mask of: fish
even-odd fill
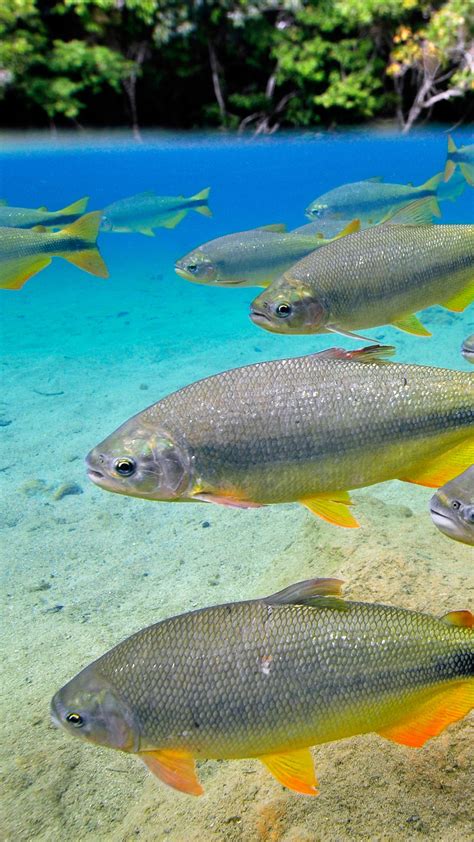
[[[433,495],[430,502],[430,511],[433,522],[442,533],[456,541],[474,546],[474,463],[461,474],[448,482]]]
[[[444,178],[444,171],[435,175],[419,186],[385,183],[381,177],[372,178],[339,186],[315,199],[306,209],[305,214],[310,220],[349,219],[357,218],[363,223],[375,225],[415,201],[419,202],[420,210],[423,214],[423,222],[432,223],[433,216],[440,217],[439,199],[450,199],[454,201],[462,191],[463,187],[456,183],[452,187],[452,191],[445,189],[440,197],[438,189]]]
[[[442,224],[435,225],[386,223],[339,239],[302,259],[253,300],[250,310],[250,319],[257,325],[271,332],[302,334],[331,332],[352,336],[354,331],[385,325],[390,325],[417,336],[431,336],[415,313],[436,304],[459,313],[474,301],[474,225]]]
[[[0,202],[0,228],[4,228],[8,227],[20,229],[43,228],[56,228],[60,229],[78,219],[85,211],[90,197],[85,197],[57,211],[52,212],[48,212],[46,207],[42,207],[37,209],[30,209],[19,207],[9,207],[6,202]]]
[[[318,233],[302,234],[286,231],[286,226],[282,224],[275,224],[223,236],[203,244],[176,262],[175,270],[178,275],[192,282],[220,286],[261,286],[265,287],[304,256],[338,238],[359,230],[359,222],[355,220],[348,223],[346,227],[333,238],[324,240]]]
[[[105,232],[122,233],[138,232],[150,237],[154,236],[153,228],[159,227],[174,228],[187,214],[191,209],[204,216],[209,217],[213,215],[207,205],[210,187],[188,198],[181,196],[176,197],[158,196],[152,191],[143,192],[134,196],[119,200],[109,205],[103,210],[100,230]]]
[[[464,358],[470,363],[474,364],[474,334],[470,334],[462,343],[461,352]]]
[[[370,732],[399,744],[418,748],[467,715],[474,705],[474,615],[467,609],[451,611],[440,618],[402,608],[343,599],[339,579],[315,579],[296,583],[268,597],[214,606],[168,618],[133,634],[84,669],[57,692],[51,702],[52,721],[72,736],[104,746],[137,755],[158,779],[177,790],[198,797],[204,791],[196,773],[195,760],[258,758],[281,785],[309,797],[319,794],[311,747]]]
[[[90,451],[85,460],[89,479],[104,490],[151,500],[205,502],[243,509],[296,501],[327,522],[350,528],[360,526],[352,512],[349,490],[395,479],[438,488],[474,461],[474,373],[390,362],[394,347],[374,345],[351,351],[335,347],[312,355],[259,363],[230,370],[196,382],[173,393],[135,415]]]
[[[457,168],[459,168],[466,181],[470,186],[474,186],[474,145],[465,145],[457,148],[454,141],[451,136],[448,136],[448,151],[444,174],[444,182],[449,181]]]
[[[30,278],[49,265],[53,257],[60,257],[89,273],[104,278],[110,275],[97,247],[96,242],[101,215],[99,211],[86,214],[59,232],[39,232],[29,229],[0,228],[0,288],[15,290],[20,289]]]

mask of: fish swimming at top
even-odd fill
[[[214,606],[172,617],[135,633],[85,668],[56,693],[50,706],[53,723],[64,728],[69,734],[100,745],[138,755],[152,773],[169,786],[194,796],[204,793],[195,769],[195,759],[258,758],[282,785],[307,796],[319,794],[310,746],[372,732],[403,746],[419,747],[468,714],[474,705],[474,617],[469,610],[452,611],[440,618],[396,607],[345,600],[341,595],[341,580],[318,579],[301,582],[265,598]]]
[[[138,232],[148,236],[154,236],[153,229],[157,227],[174,228],[187,214],[191,210],[208,217],[212,215],[208,205],[208,199],[210,187],[188,198],[181,196],[176,197],[158,196],[152,191],[144,192],[137,195],[119,200],[109,205],[103,210],[100,230],[105,232],[122,233]]]
[[[418,318],[416,312],[437,304],[455,312],[461,312],[474,301],[474,225],[413,225],[387,223],[338,239],[325,247],[308,255],[284,273],[252,302],[250,316],[257,325],[272,332],[301,334],[308,333],[337,332],[350,335],[353,331],[388,324],[415,335],[431,336]]]
[[[464,339],[461,348],[461,352],[464,358],[469,362],[474,364],[474,333]]]
[[[474,145],[467,145],[457,148],[451,136],[448,136],[448,151],[444,174],[444,181],[450,181],[453,174],[458,167],[466,181],[470,186],[474,186]]]
[[[315,232],[310,234],[306,233],[288,232],[284,225],[277,224],[226,235],[203,244],[176,262],[175,269],[178,275],[193,282],[218,286],[266,286],[304,256],[340,237],[360,229],[357,220],[348,223],[346,227],[333,238],[325,239]]]
[[[4,228],[8,227],[22,229],[30,229],[35,227],[44,228],[63,228],[78,219],[85,212],[89,199],[85,197],[57,211],[50,212],[44,207],[36,209],[30,209],[19,207],[11,207],[5,202],[0,202],[0,228]]]
[[[60,257],[89,273],[104,278],[108,277],[108,270],[98,250],[96,242],[100,220],[100,212],[92,212],[80,218],[59,232],[44,231],[40,232],[30,229],[0,228],[0,289],[19,289],[34,275],[50,264],[53,257]]]
[[[444,189],[442,194],[437,193],[439,186],[443,180],[444,173],[439,173],[420,186],[384,183],[382,179],[377,178],[341,185],[315,199],[306,209],[306,216],[312,220],[360,219],[362,225],[366,224],[373,225],[378,223],[401,210],[415,201],[418,202],[423,217],[422,222],[431,223],[434,216],[440,217],[439,199],[450,199],[454,201],[462,192],[463,186],[457,182],[452,184],[450,189]]]
[[[89,478],[104,490],[151,500],[208,502],[241,508],[296,501],[327,521],[347,528],[359,525],[352,512],[348,490],[395,478],[438,488],[474,461],[474,373],[387,362],[392,347],[371,346],[355,351],[331,349],[310,356],[265,362],[226,371],[184,387],[130,418],[89,453],[86,460]]]
[[[474,546],[474,463],[461,474],[448,482],[433,495],[430,502],[430,511],[433,522],[441,532],[456,541]]]

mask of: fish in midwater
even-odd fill
[[[317,515],[340,526],[354,527],[359,525],[350,510],[349,490],[395,478],[437,488],[474,461],[474,373],[386,362],[395,349],[376,345],[354,351],[331,349],[309,356],[265,362],[238,368],[198,381],[168,396],[131,418],[89,453],[86,460],[89,478],[105,490],[152,500],[208,502],[241,508],[296,501]]]
[[[431,336],[416,315],[416,311],[438,304],[455,312],[461,312],[474,301],[474,225],[450,225],[384,224],[341,238],[302,259],[275,281],[252,302],[250,316],[254,323],[271,332],[297,334],[335,332],[350,335],[352,331],[389,324],[415,335]]]
[[[438,173],[420,186],[384,183],[381,177],[342,185],[320,196],[309,205],[305,212],[307,217],[312,220],[317,219],[359,219],[361,223],[376,224],[401,210],[415,201],[419,204],[420,212],[423,216],[422,222],[431,223],[434,216],[441,217],[439,201],[447,199],[456,200],[464,187],[457,183],[453,184],[451,190],[444,190],[442,194],[438,194],[438,188],[444,177],[444,173]]]
[[[474,333],[465,339],[462,344],[461,348],[461,352],[464,358],[469,362],[474,364]]]
[[[210,187],[188,198],[181,196],[176,197],[158,196],[152,191],[144,192],[137,195],[119,200],[109,205],[103,210],[100,230],[105,232],[122,233],[138,232],[148,236],[154,236],[153,228],[159,227],[174,228],[187,214],[191,210],[208,217],[213,216],[207,204]]]
[[[456,541],[474,546],[474,463],[467,470],[447,483],[434,494],[430,502],[430,511],[433,522],[441,532]]]
[[[457,148],[451,136],[448,136],[448,151],[446,164],[444,172],[444,180],[449,181],[457,168],[459,168],[466,181],[470,186],[474,186],[474,145],[467,145]]]
[[[19,229],[44,228],[56,228],[60,229],[75,221],[85,212],[89,199],[85,197],[62,209],[54,212],[48,212],[46,207],[42,207],[37,209],[30,209],[19,207],[10,207],[4,202],[0,202],[0,228],[10,227]]]
[[[27,229],[0,228],[0,289],[20,289],[28,279],[50,264],[53,257],[61,257],[87,272],[100,277],[108,277],[108,270],[99,253],[96,243],[101,214],[97,212],[92,212],[80,218],[62,230],[55,232],[47,231],[43,232]]]
[[[325,239],[317,233],[306,234],[286,231],[285,225],[276,224],[223,236],[203,244],[176,262],[175,267],[177,274],[186,279],[197,283],[221,286],[267,286],[295,263],[311,252],[341,237],[359,230],[359,224],[356,220],[348,223],[346,227],[333,238]]]
[[[75,737],[137,755],[154,775],[174,789],[197,796],[204,792],[196,773],[195,759],[258,758],[282,785],[307,796],[319,793],[310,747],[370,732],[404,746],[419,747],[468,714],[474,705],[474,617],[469,610],[453,611],[439,618],[397,607],[344,600],[339,579],[317,579],[297,583],[269,597],[220,605],[177,615],[135,633],[84,669],[52,697],[51,712],[53,722]]]

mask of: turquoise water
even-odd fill
[[[163,195],[191,195],[210,185],[212,220],[191,212],[174,230],[157,229],[155,239],[136,234],[100,234],[99,245],[110,272],[108,280],[92,277],[58,258],[17,292],[2,292],[2,391],[0,407],[3,579],[6,625],[2,711],[5,817],[1,839],[69,839],[281,840],[295,842],[324,839],[411,839],[421,832],[439,840],[469,837],[469,776],[472,771],[472,718],[454,727],[417,753],[370,735],[318,748],[315,757],[322,795],[311,801],[284,790],[253,761],[203,763],[200,775],[207,792],[203,799],[188,799],[156,783],[135,759],[69,739],[49,725],[50,696],[80,669],[131,632],[164,617],[204,605],[266,594],[309,576],[340,574],[353,597],[439,613],[472,603],[472,549],[449,541],[435,530],[427,512],[430,490],[393,482],[354,493],[362,530],[340,530],[291,505],[245,512],[211,506],[174,506],[103,493],[86,479],[83,458],[88,451],[128,417],[177,388],[209,374],[243,364],[316,351],[332,345],[358,347],[353,340],[328,336],[277,336],[259,330],[247,317],[254,290],[210,289],[188,283],[174,274],[173,262],[203,241],[234,231],[275,222],[294,227],[305,224],[304,209],[315,197],[342,183],[383,174],[386,181],[421,183],[444,167],[447,139],[441,130],[404,137],[384,133],[274,137],[257,141],[197,137],[146,136],[143,144],[130,143],[124,137],[44,139],[5,138],[1,155],[0,193],[11,205],[57,209],[87,194],[91,211],[125,196],[152,189]],[[422,317],[434,338],[422,339],[385,327],[366,332],[377,341],[397,344],[397,360],[470,370],[460,353],[461,340],[474,331],[474,307],[459,315],[434,307]],[[473,222],[473,190],[468,186],[457,203],[443,202],[443,222]],[[455,133],[458,144],[471,142],[465,131]],[[67,483],[72,493],[57,493]]]

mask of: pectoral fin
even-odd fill
[[[457,610],[451,611],[441,617],[441,621],[449,625],[453,625],[457,627],[474,628],[474,615],[469,610],[466,609],[462,610]]]
[[[182,792],[193,795],[202,795],[204,791],[197,777],[194,758],[189,752],[175,750],[160,750],[154,751],[139,752],[139,756],[151,772],[163,782],[169,786]]]
[[[392,322],[393,326],[401,330],[414,335],[430,337],[432,335],[424,326],[415,314],[413,314]]]
[[[298,502],[307,508],[314,514],[332,524],[348,528],[356,528],[361,526],[349,510],[349,506],[353,505],[348,493],[343,491],[338,491],[331,493],[323,494],[310,498],[300,499]]]
[[[262,504],[251,501],[236,498],[236,497],[222,495],[211,493],[197,493],[192,495],[192,499],[221,505],[229,507],[245,509],[250,508],[258,508],[262,506]]]
[[[417,705],[396,724],[378,731],[381,736],[398,743],[412,747],[421,747],[429,739],[440,734],[448,725],[457,721],[466,716],[474,705],[474,680],[455,683],[445,688],[441,689],[436,693]]]
[[[300,793],[314,796],[318,794],[318,786],[314,768],[313,759],[309,748],[299,750],[275,754],[260,756],[260,761],[267,767],[270,772],[282,785]]]
[[[456,312],[463,312],[470,304],[474,302],[474,281],[471,281],[464,289],[457,293],[445,302],[442,302],[442,306],[449,310]]]
[[[474,442],[472,438],[462,442],[455,447],[438,455],[434,458],[416,466],[406,474],[399,477],[400,480],[434,488],[438,488],[456,477],[474,463]]]

